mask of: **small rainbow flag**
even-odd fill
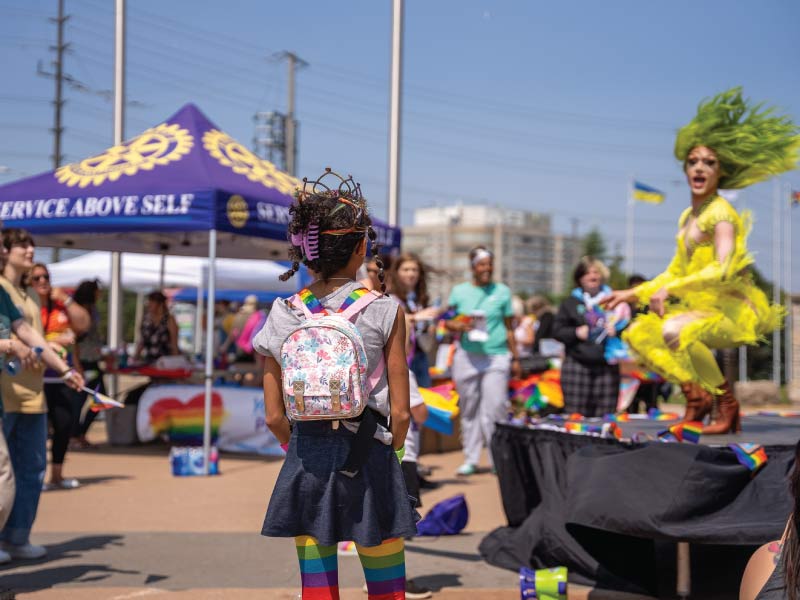
[[[667,441],[684,442],[698,444],[702,431],[702,423],[695,421],[678,423],[673,425],[668,428],[657,433],[658,438],[662,441]]]
[[[800,204],[800,191],[793,191],[791,197],[791,201],[792,205],[796,205]]]
[[[526,411],[537,412],[547,407],[563,408],[564,404],[563,393],[560,383],[560,373],[556,370],[549,370],[542,373],[534,374],[520,380],[513,380],[509,382],[509,396],[513,404],[522,405]]]
[[[768,457],[763,446],[755,443],[731,443],[728,446],[734,453],[738,461],[752,472],[755,473],[768,461]]]
[[[651,420],[662,421],[676,420],[681,417],[677,413],[663,412],[656,408],[652,408],[648,410],[648,416]]]
[[[454,431],[454,424],[453,420],[458,416],[459,412],[458,402],[459,397],[455,389],[455,385],[451,383],[429,388],[420,387],[419,391],[428,409],[428,417],[422,425],[439,432],[448,435],[452,435]]]
[[[99,392],[97,387],[93,390],[86,388],[83,389],[90,394],[91,402],[88,408],[93,412],[98,412],[114,408],[123,408],[125,405]]]

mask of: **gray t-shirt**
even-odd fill
[[[398,304],[388,296],[382,296],[371,303],[357,315],[353,321],[361,334],[367,357],[368,373],[372,373],[378,365],[382,357],[397,315]],[[287,337],[305,318],[301,310],[291,305],[287,298],[276,300],[264,326],[253,339],[253,347],[258,353],[274,358],[280,363],[280,348]],[[386,417],[390,415],[390,405],[386,369],[369,395],[368,405]],[[355,281],[347,283],[332,293],[319,299],[320,303],[331,312],[336,312],[352,291],[363,286]],[[386,444],[391,443],[391,437],[386,435],[386,430],[379,426],[379,431],[375,436]],[[349,430],[357,430],[357,424],[345,423]]]

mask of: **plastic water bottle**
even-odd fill
[[[5,369],[8,374],[12,376],[16,375],[20,372],[22,368],[22,364],[20,359],[16,355],[11,359],[5,361]],[[37,346],[32,349],[36,356],[39,360],[43,351],[43,348]]]
[[[20,359],[15,356],[11,359],[5,361],[5,369],[8,374],[14,377],[22,368]]]

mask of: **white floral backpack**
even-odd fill
[[[330,313],[306,287],[290,299],[291,304],[302,310],[306,319],[288,334],[281,347],[282,386],[286,413],[289,419],[296,421],[329,420],[337,421],[356,418],[366,409],[369,394],[378,382],[385,368],[384,358],[371,374],[367,374],[367,359],[363,339],[353,322],[354,317],[380,296],[363,288],[356,289],[347,297],[336,313]]]

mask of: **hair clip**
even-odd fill
[[[299,247],[305,259],[311,261],[319,258],[319,225],[315,222],[308,226],[307,230],[297,233],[290,234],[290,243],[294,246]]]

